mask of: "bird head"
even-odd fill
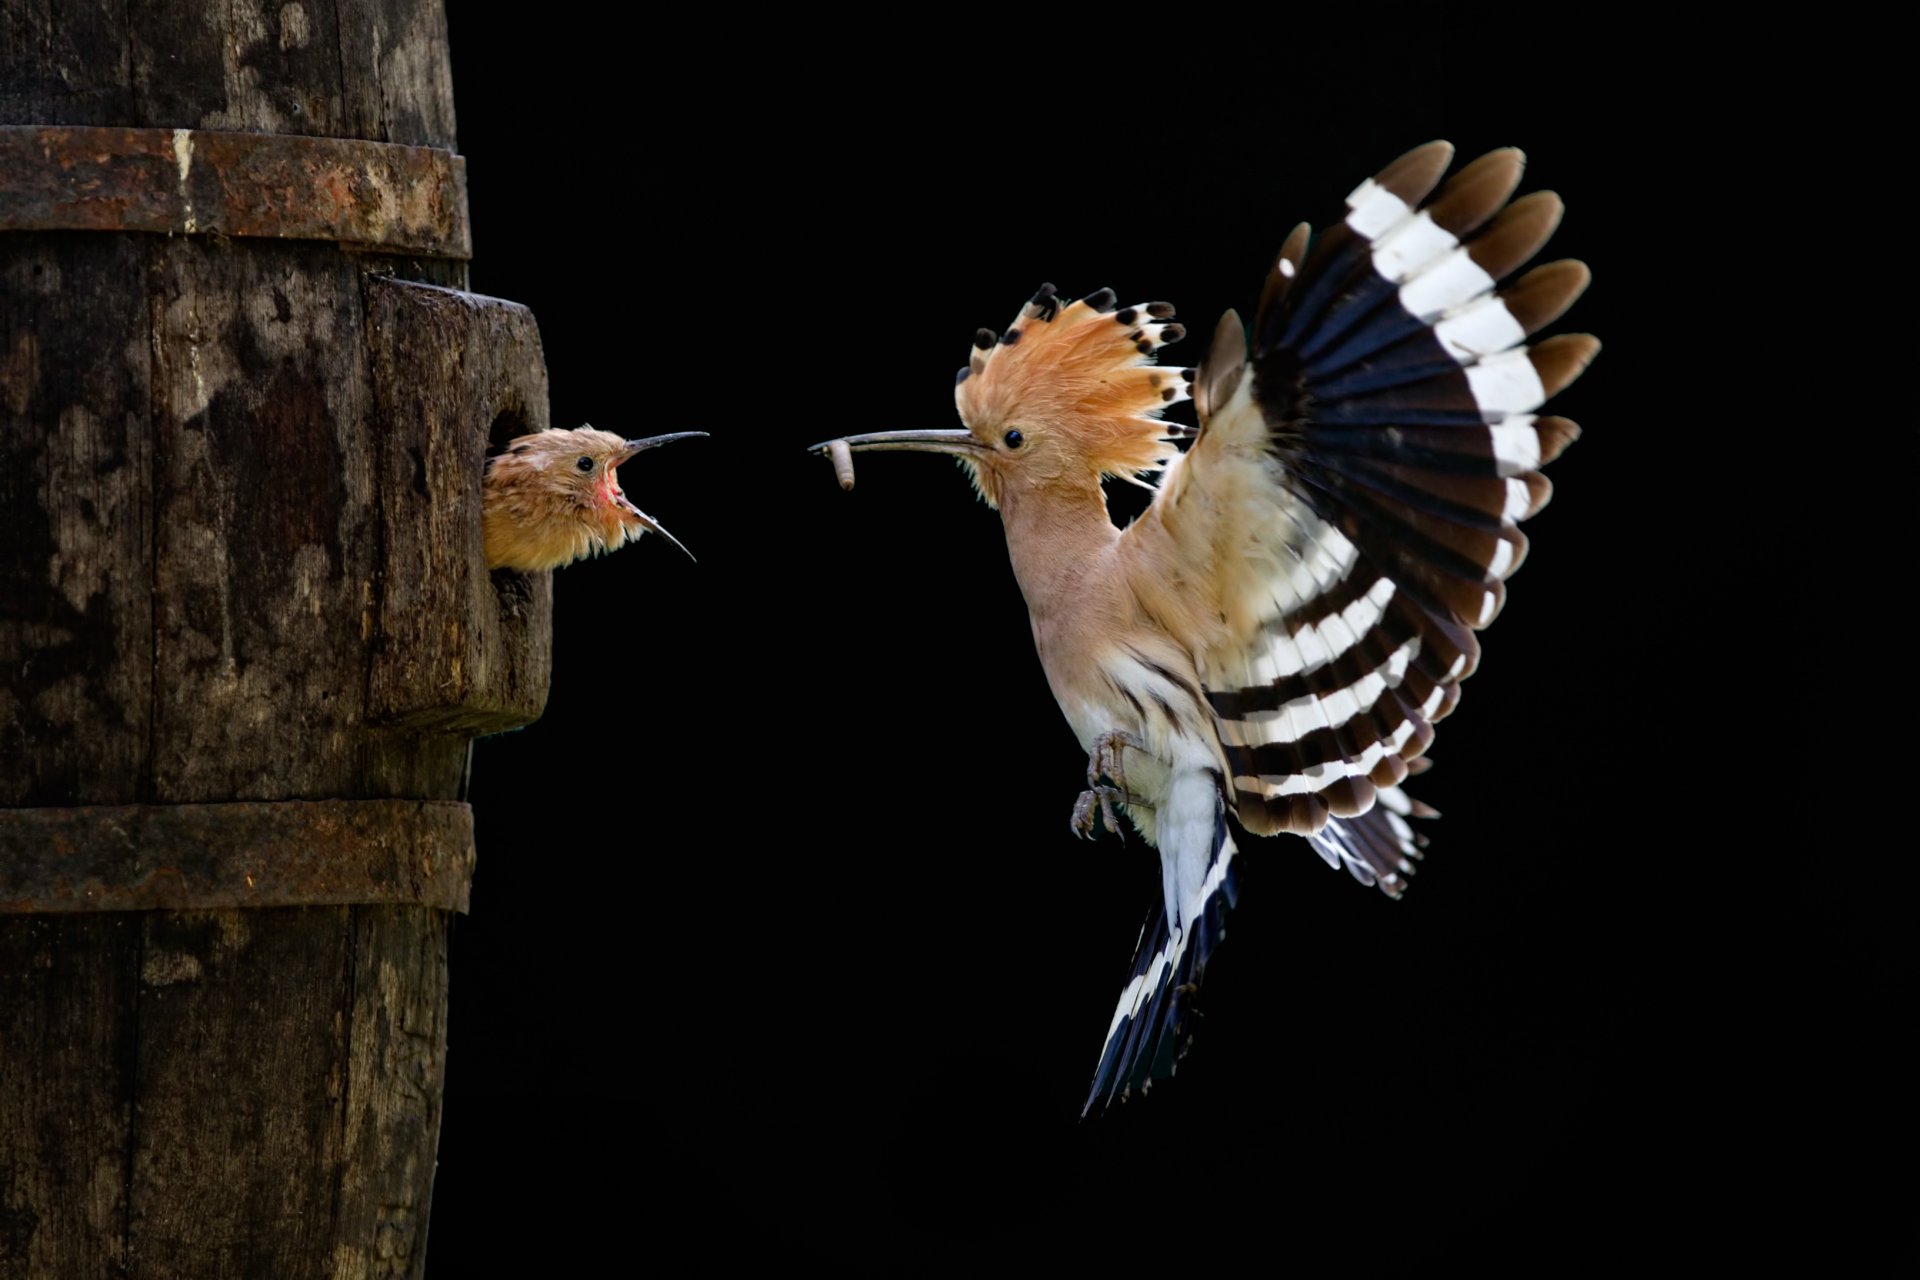
[[[489,567],[533,571],[558,567],[579,558],[615,549],[651,530],[686,552],[682,544],[625,496],[616,469],[640,452],[677,440],[706,435],[702,432],[683,432],[632,440],[589,427],[549,430],[519,437],[488,462],[484,515],[486,551]]]
[[[1020,490],[1097,487],[1101,477],[1114,476],[1141,483],[1178,454],[1170,441],[1188,430],[1157,418],[1166,406],[1191,397],[1192,371],[1154,364],[1155,349],[1185,335],[1167,302],[1120,308],[1109,288],[1065,304],[1048,283],[1021,309],[1004,335],[980,329],[967,365],[957,373],[956,401],[964,429],[872,433],[845,438],[852,451],[920,451],[955,455],[966,465],[982,498],[995,507]]]

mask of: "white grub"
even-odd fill
[[[845,491],[851,491],[854,487],[855,480],[853,464],[850,447],[845,440],[833,440],[828,443],[828,450],[840,487]]]

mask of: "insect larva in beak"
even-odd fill
[[[845,440],[835,440],[828,443],[828,449],[839,485],[845,491],[851,491],[854,486],[854,470],[850,447]]]

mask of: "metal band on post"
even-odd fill
[[[463,157],[445,150],[339,138],[197,130],[21,125],[0,128],[0,232],[78,230],[322,240],[377,251],[462,260],[472,257]]]

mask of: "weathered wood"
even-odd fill
[[[326,1276],[340,1278],[420,1274],[444,1083],[448,915],[425,907],[367,906],[240,913],[117,914],[13,918],[0,938],[0,1277]]]
[[[342,112],[336,134],[411,145],[455,148],[455,115],[445,10],[441,4],[410,0],[339,0],[334,24],[342,59]],[[434,50],[434,56],[423,56],[422,50]]]
[[[140,124],[135,108],[128,53],[128,4],[123,0],[10,0],[0,7],[0,123]]]
[[[120,231],[324,241],[379,251],[465,259],[471,254],[463,159],[449,151],[360,140],[180,129],[0,125],[0,232],[56,230]]]
[[[370,646],[389,656],[430,633],[436,663],[468,673],[412,725],[494,732],[538,717],[547,681],[550,586],[545,579],[493,589],[466,550],[477,533],[453,525],[415,490],[411,455],[380,422],[370,388],[359,260],[322,246],[38,235],[0,238],[0,277],[11,289],[0,319],[0,396],[10,427],[0,438],[0,531],[25,552],[0,564],[8,607],[0,613],[0,657],[11,666],[0,692],[0,744],[22,763],[0,773],[0,803],[17,805],[385,795],[452,798],[463,772],[464,742],[369,729],[365,709]],[[473,517],[485,431],[503,415],[545,426],[546,388],[537,331],[522,308],[438,292],[447,309],[382,307],[380,368],[396,403],[439,361],[438,385],[477,418],[454,428],[445,409],[406,419],[436,460],[436,491],[468,494],[459,519]],[[383,584],[397,580],[393,634],[374,634]],[[382,512],[397,499],[388,545],[415,550],[379,563]],[[404,721],[390,673],[379,677],[384,718]],[[439,536],[455,538],[444,565],[423,562],[420,549]],[[383,464],[406,474],[376,502],[373,472]],[[455,393],[464,365],[446,352],[466,352],[481,389]],[[404,336],[414,320],[451,348]],[[472,656],[447,644],[449,635],[473,637]],[[452,584],[417,576],[439,566],[454,574]],[[376,283],[377,298],[404,286]]]
[[[442,734],[421,736],[407,729],[385,731],[369,725],[356,734],[354,776],[361,780],[363,794],[429,800],[464,796],[470,747],[467,738]]]
[[[302,804],[453,803],[463,786],[467,731],[531,719],[545,699],[548,583],[477,571],[479,463],[488,433],[514,422],[546,423],[538,333],[520,308],[387,282],[466,283],[460,261],[294,242],[91,232],[0,234],[0,583],[0,806],[248,807],[268,825],[230,848],[198,850],[200,888],[242,902],[250,849],[285,895],[325,878],[324,833],[290,837],[276,823]],[[0,912],[0,1276],[419,1276],[423,1266],[444,1065],[449,900],[396,827],[368,840],[355,894],[418,893],[426,903],[43,915]],[[170,5],[0,0],[0,123],[290,133],[452,149],[454,126],[443,12],[438,0],[318,0]],[[150,867],[109,841],[79,881],[119,876],[137,899]],[[14,864],[60,873],[44,845]]]
[[[25,235],[0,237],[0,479],[0,703],[0,805],[133,802],[145,798],[152,697],[151,511],[147,301],[137,285],[145,276],[144,247],[129,237]]]
[[[0,809],[0,912],[37,914],[166,909],[401,903],[465,912],[474,862],[471,810],[463,803],[400,800],[321,801]]]
[[[547,387],[538,331],[530,311],[516,304],[427,286],[375,280],[367,284],[369,338],[380,423],[380,489],[410,499],[414,509],[389,521],[383,545],[378,635],[369,688],[370,714],[400,725],[475,733],[495,732],[537,719],[546,702],[551,654],[551,575],[488,574],[480,533],[482,474],[479,465],[495,429],[516,434],[548,427]]]
[[[103,0],[10,0],[0,12],[0,123],[46,123],[218,129],[358,138],[452,149],[454,117],[443,6],[430,0],[305,0],[301,3],[135,4]]]
[[[339,1180],[347,1012],[352,1004],[351,907],[246,912],[149,913],[143,916],[127,1248],[136,1274],[188,1277],[320,1276],[333,1250],[332,1193]]]
[[[123,1276],[135,1048],[135,989],[143,919],[136,914],[0,918],[0,1277],[106,1280]]]
[[[421,907],[360,907],[354,910],[355,998],[349,1030],[343,1149],[345,1158],[338,1202],[336,1276],[340,1279],[417,1274],[424,1261],[427,1218],[441,1118],[446,1051],[447,971],[450,917]]]
[[[364,365],[351,357],[359,343],[359,281],[353,262],[325,247],[173,239],[157,253],[152,354],[156,437],[155,666],[170,676],[155,689],[154,799],[169,802],[355,795],[347,739],[363,714],[365,646],[373,603],[373,442]]]

